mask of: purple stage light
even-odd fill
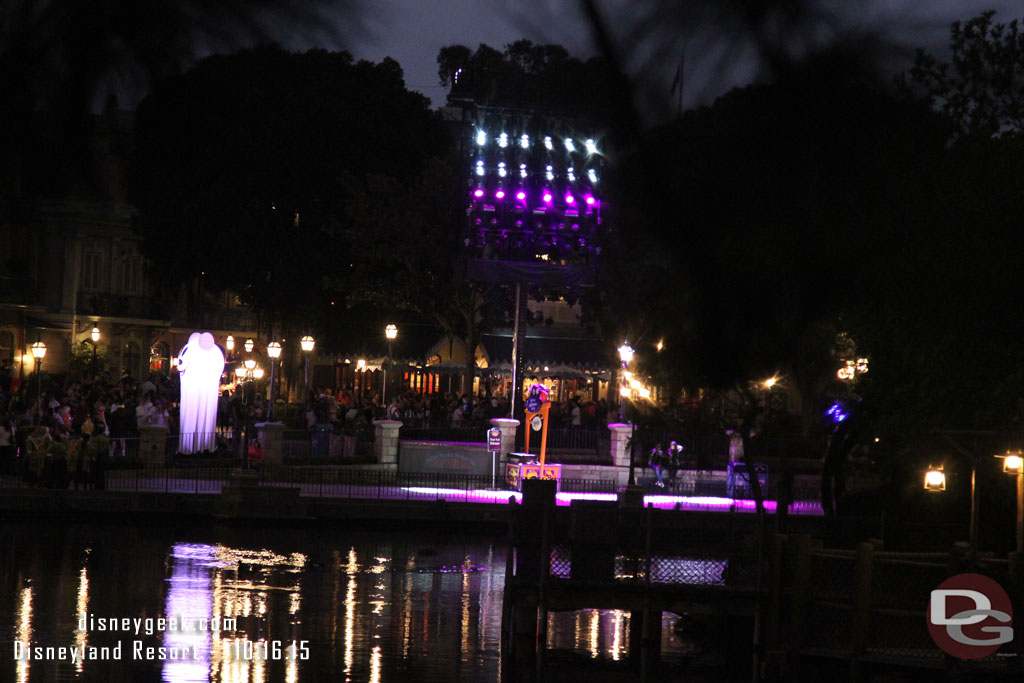
[[[526,195],[525,191],[520,191],[516,193],[516,199],[519,201],[525,201],[526,197]]]
[[[500,200],[504,199],[505,195],[505,191],[500,189],[496,191],[495,196],[496,199]]]
[[[473,194],[474,194],[474,197],[478,198],[482,198],[484,195],[484,190],[482,189],[476,189]]]
[[[565,203],[569,205],[573,205],[575,202],[575,198],[570,194],[566,194],[564,198],[565,199]]]
[[[553,198],[552,194],[549,192],[545,191],[543,195],[543,201],[546,203],[551,203],[551,202]]]
[[[585,198],[585,201],[588,206],[593,206],[596,202],[596,200],[593,195],[588,194]]]

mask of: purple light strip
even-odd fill
[[[652,505],[660,509],[674,509],[694,511],[727,511],[734,508],[738,512],[756,512],[756,502],[749,499],[733,499],[721,497],[694,496],[647,495],[644,498],[644,506]],[[507,503],[511,498],[522,503],[522,493],[515,491],[499,491],[483,489],[468,490],[448,488],[424,487],[401,487],[412,495],[433,496],[439,498],[463,500],[469,502],[494,503]],[[613,502],[617,500],[617,493],[580,493],[558,492],[556,496],[556,506],[570,506],[574,500],[584,500]],[[790,514],[798,515],[821,516],[820,507],[802,505],[791,510]],[[775,501],[765,501],[764,505],[766,512],[774,512],[777,508]]]

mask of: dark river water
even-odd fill
[[[186,527],[98,524],[0,522],[0,681],[201,681],[239,683],[319,681],[369,682],[386,681],[501,681],[501,618],[506,549],[503,539],[385,531],[214,526],[204,523]],[[629,613],[615,610],[584,610],[550,616],[549,644],[582,659],[617,662],[629,655]],[[665,625],[662,649],[668,654],[685,648]]]

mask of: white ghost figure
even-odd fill
[[[225,363],[223,353],[215,343],[212,333],[206,332],[192,334],[178,356],[178,368],[180,375],[180,422],[179,453],[193,453],[201,451],[213,451],[216,445],[215,432],[220,380]]]

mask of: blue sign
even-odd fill
[[[531,396],[526,400],[525,405],[526,411],[533,413],[539,412],[542,402],[540,398],[536,396]]]
[[[497,452],[501,450],[501,431],[497,428],[492,428],[488,430],[487,437],[488,451]]]

